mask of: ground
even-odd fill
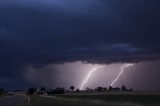
[[[27,102],[28,98],[28,97],[22,94],[14,94],[16,95],[8,96],[1,96],[0,99],[0,106],[28,106]]]
[[[32,101],[31,104],[33,106],[160,106],[160,95],[158,94],[68,94],[70,95],[66,94],[68,95],[64,95],[48,96],[34,96],[31,101]]]
[[[74,94],[56,95],[49,95],[51,96],[45,95],[35,95],[30,97],[30,96],[23,94],[15,94],[11,96],[1,96],[0,99],[0,106],[160,106],[160,94],[156,93],[83,93],[74,93]],[[28,103],[28,101],[30,98],[30,103]]]

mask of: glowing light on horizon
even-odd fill
[[[84,86],[88,81],[92,74],[96,71],[97,71],[98,68],[100,68],[100,66],[98,66],[90,70],[86,77],[82,83],[80,87],[80,90],[83,90],[84,88]]]
[[[121,70],[117,77],[112,81],[111,86],[112,86],[119,80],[120,76],[124,73],[125,69],[125,68],[135,65],[133,64],[124,64],[121,68]]]

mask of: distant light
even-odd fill
[[[124,64],[121,68],[121,70],[117,77],[115,78],[111,84],[112,87],[116,82],[117,82],[119,78],[123,73],[125,68],[135,65],[133,64]]]
[[[84,89],[84,86],[88,81],[92,74],[96,71],[98,71],[96,70],[102,66],[98,66],[90,70],[86,77],[82,83],[80,87],[80,90]]]

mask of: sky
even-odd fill
[[[160,74],[159,69],[160,71],[160,41],[160,13],[159,0],[111,0],[64,0],[0,0],[0,86],[11,89],[25,88],[33,86],[42,86],[53,87],[61,86],[68,87],[72,85],[79,87],[89,70],[95,67],[95,65],[103,66],[103,68],[94,73],[93,76],[85,86],[91,87],[102,86],[108,86],[120,70],[121,66],[126,63],[133,63],[135,65],[126,69],[126,79],[123,75],[116,84],[116,86],[120,86],[123,84],[138,90],[160,90],[160,85],[158,85]]]

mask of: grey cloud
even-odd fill
[[[154,60],[159,59],[160,49],[159,45],[160,33],[159,29],[160,27],[160,13],[159,0],[120,0],[122,1],[114,0],[111,1],[107,0],[94,0],[94,3],[90,0],[80,0],[76,2],[72,0],[66,1],[60,1],[56,0],[51,2],[50,0],[38,1],[15,0],[17,1],[2,0],[0,3],[0,50],[0,61],[1,65],[0,65],[2,72],[0,76],[7,77],[17,77],[19,72],[24,69],[25,65],[33,65],[38,66],[50,64],[63,63],[77,61],[82,61],[92,63],[106,64],[116,62],[138,62]],[[55,7],[56,3],[59,3],[59,7]],[[67,7],[70,10],[66,10]]]

